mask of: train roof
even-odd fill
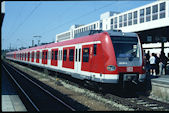
[[[83,33],[84,34],[78,35],[76,35],[80,37],[78,39],[77,37],[71,40],[69,40],[61,42],[52,43],[48,44],[35,47],[25,49],[11,52],[7,53],[8,54],[12,53],[25,52],[33,50],[37,50],[42,49],[54,47],[67,45],[81,43],[85,42],[98,41],[100,37],[100,34],[106,34],[112,36],[124,36],[137,37],[137,34],[135,33],[125,33],[119,30],[110,30],[106,31],[100,30],[91,30],[91,31]],[[94,36],[94,38],[91,38],[91,36]]]
[[[8,54],[21,52],[25,52],[33,50],[37,50],[42,49],[54,47],[61,46],[74,44],[87,42],[98,41],[100,37],[100,34],[101,33],[97,34],[95,34],[91,35],[96,37],[92,38],[90,37],[92,36],[83,36],[79,38],[76,38],[74,39],[61,42],[52,43],[48,44],[35,47],[25,49],[11,52],[7,53]],[[101,34],[107,34],[109,33],[103,32]]]

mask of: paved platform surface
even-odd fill
[[[1,74],[1,86],[2,84],[1,89],[2,87],[1,96],[1,100],[2,98],[1,102],[2,108],[0,109],[4,112],[15,111],[13,112],[18,111],[27,111],[24,105],[21,100],[17,94],[17,92],[16,92],[14,87],[13,87],[8,79],[7,75],[6,74],[3,69],[2,67]]]
[[[169,75],[163,75],[159,76],[155,76],[151,78],[151,82],[161,84],[168,85],[169,87]]]

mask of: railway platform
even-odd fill
[[[1,100],[2,98],[1,102],[2,108],[0,109],[4,112],[16,112],[27,111],[27,109],[26,108],[17,94],[17,93],[15,89],[12,85],[3,69],[2,68],[1,74],[1,78],[2,82],[1,83],[2,87],[0,88],[2,88],[1,95]]]
[[[168,75],[155,76],[151,77],[151,80],[152,90],[151,94],[157,98],[161,99],[163,101],[169,102],[169,75],[167,74]]]

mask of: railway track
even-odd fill
[[[89,88],[85,86],[84,86],[80,83],[82,82],[76,81],[75,80],[70,78],[69,80],[65,80],[64,78],[59,78],[61,79],[67,83],[72,85],[75,86],[82,88],[86,88],[93,91],[95,93],[97,93],[97,95],[107,99],[110,100],[111,100],[119,104],[121,104],[127,106],[132,110],[137,111],[169,111],[169,104],[167,103],[162,102],[148,98],[148,97],[137,94],[132,94],[132,96],[131,97],[119,96],[122,94],[112,93],[111,94],[109,93],[101,92],[95,89]]]
[[[117,103],[128,107],[128,108],[132,108],[129,110],[134,111],[169,111],[169,104],[155,100],[149,98],[144,96],[137,95],[134,97],[126,97],[128,98],[112,93],[105,93],[107,94],[98,91],[96,90],[92,90],[92,92],[96,94],[96,95],[106,99],[109,100],[111,100]],[[58,78],[60,79],[66,83],[83,89],[89,89],[81,84],[79,84],[79,81],[75,81],[74,79],[68,78],[66,76],[66,80],[64,77],[60,77],[62,78]],[[90,88],[89,90],[91,90]],[[70,80],[67,80],[68,79]]]
[[[120,104],[122,104],[126,106],[128,106],[132,109],[134,109],[134,111],[169,111],[169,104],[161,102],[151,99],[147,97],[142,96],[131,98],[127,98],[121,97],[111,94],[106,94],[104,97],[108,99],[110,99]]]
[[[157,101],[143,96],[139,96],[138,98],[129,98],[125,100],[138,104],[137,105],[143,106],[147,108],[152,111],[169,111],[169,104],[162,102]]]
[[[56,96],[60,94],[54,90],[50,89],[46,87],[43,86],[45,85],[39,82],[38,82],[29,76],[24,73],[22,73],[12,66],[11,66],[8,64],[3,62],[2,65],[2,67],[9,75],[19,89],[22,94],[26,99],[24,99],[29,106],[26,105],[26,106],[28,109],[28,111],[76,111],[73,107],[69,105],[64,101],[60,99],[60,98]],[[31,104],[31,108],[30,106]]]
[[[87,87],[80,84],[80,86],[78,80],[77,82],[73,80],[69,79],[71,80],[65,80],[64,78],[60,78],[64,81],[69,84],[73,84],[71,85],[76,86],[82,88],[86,88],[93,91],[95,93],[97,93],[97,95],[107,99],[110,100],[111,100],[119,104],[121,104],[127,106],[132,110],[137,111],[169,111],[169,104],[167,103],[162,102],[148,98],[148,97],[137,94],[132,94],[132,96],[131,97],[119,96],[122,94],[113,93],[109,93],[101,92],[97,90],[90,88]],[[127,95],[129,95],[128,93]]]

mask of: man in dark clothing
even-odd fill
[[[160,75],[161,74],[162,75],[163,74],[163,70],[165,70],[165,75],[166,73],[166,67],[168,59],[165,55],[165,54],[162,50],[161,52],[160,59],[162,63],[162,67]]]
[[[156,75],[160,74],[159,73],[159,67],[160,59],[157,55],[156,53],[155,56],[155,64],[156,62],[155,69]]]
[[[145,54],[146,58],[146,72],[148,72],[149,74],[150,70],[150,60],[149,62],[150,56],[150,51],[147,51],[149,52]]]

